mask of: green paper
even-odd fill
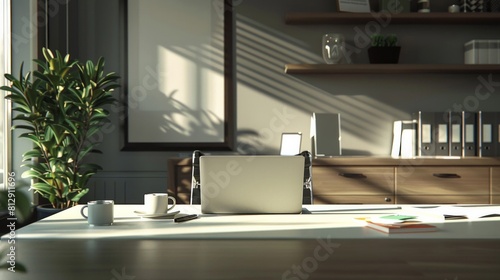
[[[387,216],[383,216],[379,218],[383,219],[398,220],[405,220],[412,219],[416,218],[416,216],[400,215],[389,215]]]

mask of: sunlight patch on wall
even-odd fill
[[[158,72],[162,75],[158,77],[159,84],[158,88],[161,93],[166,96],[175,96],[175,100],[187,107],[196,107],[196,98],[190,94],[196,89],[198,81],[196,80],[197,66],[192,60],[187,59],[183,56],[171,51],[164,47],[158,45]],[[151,100],[147,99],[148,106],[154,106],[155,100]]]

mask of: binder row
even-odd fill
[[[394,157],[436,156],[469,157],[500,157],[500,112],[468,112],[464,111],[458,112],[424,112],[420,111],[412,115],[414,119],[403,121],[394,121],[394,131],[393,148],[391,154]]]

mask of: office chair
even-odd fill
[[[200,182],[200,173],[199,160],[200,156],[204,155],[201,151],[197,150],[195,150],[192,155],[192,174],[191,191],[190,204],[201,204]]]
[[[312,172],[312,154],[308,151],[304,151],[298,154],[304,156],[305,162],[304,169],[303,192],[303,204],[313,204],[313,195]],[[195,150],[192,155],[192,174],[191,191],[190,204],[201,204],[200,179],[200,167],[199,160],[200,156],[204,155],[201,151]]]
[[[313,204],[313,192],[312,171],[312,156],[311,152],[307,151],[304,151],[299,154],[303,156],[304,156],[305,160],[304,169],[303,193],[303,204]]]

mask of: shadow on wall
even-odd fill
[[[156,87],[143,95],[139,94],[139,90],[133,91],[128,101],[129,127],[138,132],[146,130],[148,135],[155,139],[169,139],[176,139],[170,142],[190,142],[194,139],[201,139],[205,142],[217,142],[224,138],[224,120],[220,112],[215,112],[209,108],[204,108],[201,100],[207,101],[207,97],[203,95],[202,85],[198,82],[202,80],[203,71],[211,71],[223,77],[222,64],[215,65],[209,62],[194,60],[199,58],[190,57],[194,51],[176,52],[176,48],[169,48],[167,52],[181,55],[185,63],[194,64],[199,71],[184,73],[189,79],[191,88],[195,88],[196,95],[191,96],[186,88],[174,88],[165,86],[170,80],[169,74],[163,73],[161,69],[152,70],[153,66],[146,66],[146,71],[151,72],[151,78],[156,79]],[[140,139],[147,136],[137,133],[131,136]],[[205,57],[208,61],[211,54],[207,53]]]
[[[188,138],[193,136],[197,139],[206,139],[207,142],[216,141],[224,136],[222,134],[218,128],[223,126],[224,120],[220,118],[210,110],[200,110],[194,109],[176,99],[175,96],[178,90],[175,90],[165,96],[165,112],[163,115],[163,124],[161,124],[159,128],[161,132],[171,135],[176,134],[184,136]],[[181,126],[176,120],[176,116],[182,116],[183,119],[187,120],[187,125]]]
[[[296,108],[308,114],[315,112],[336,112],[341,114],[343,140],[348,140],[351,136],[363,141],[370,141],[369,139],[383,139],[393,131],[380,130],[380,122],[392,124],[395,115],[405,116],[407,114],[369,96],[369,92],[354,90],[343,81],[327,88],[321,88],[314,85],[317,83],[333,82],[322,78],[305,80],[299,75],[293,76],[284,74],[284,64],[289,63],[324,63],[320,55],[310,50],[310,46],[301,40],[243,15],[238,14],[236,23],[237,53],[237,79],[239,83],[255,91],[280,101],[288,106]],[[344,151],[352,155],[370,155],[369,150],[355,149],[348,147]],[[247,137],[251,134],[248,132],[239,134],[239,137]],[[257,139],[258,135],[251,135]],[[260,148],[256,145],[255,150]],[[254,140],[257,144],[259,140]]]
[[[373,139],[383,139],[392,131],[380,130],[380,123],[392,123],[394,116],[406,116],[404,112],[371,97],[369,92],[364,92],[362,87],[350,87],[350,83],[340,81],[333,86],[321,87],[325,82],[324,78],[317,84],[315,78],[285,75],[283,72],[284,64],[296,62],[311,63],[324,63],[320,55],[312,51],[304,41],[286,34],[276,28],[270,27],[238,13],[236,19],[236,77],[238,83],[308,114],[315,112],[339,112],[342,117],[342,126],[343,140],[349,141],[351,137],[361,142]],[[194,71],[187,72],[178,66],[177,72],[185,71],[193,88],[196,88],[196,96],[192,96],[186,101],[186,92],[181,88],[174,89],[162,86],[163,80],[167,73],[164,69],[159,69],[151,62],[148,67],[152,69],[158,85],[158,93],[148,93],[144,100],[133,100],[128,108],[141,110],[141,116],[133,125],[143,131],[148,131],[147,136],[156,139],[163,139],[168,135],[169,139],[178,139],[171,142],[185,142],[194,139],[207,139],[207,142],[220,140],[223,136],[225,120],[220,117],[220,113],[204,109],[200,102],[206,102],[207,97],[204,93],[202,84],[194,82],[203,79],[203,70],[208,70],[223,77],[223,64],[219,61],[210,58],[218,54],[223,47],[223,34],[219,32],[214,35],[210,44],[200,48],[196,48],[177,45],[158,45],[166,53],[174,55],[186,64],[196,64]],[[258,131],[252,128],[237,130],[238,152],[249,153],[272,153],[269,143],[264,143]],[[369,154],[369,147],[364,150],[345,147],[352,154]],[[263,107],[255,110],[267,110]]]
[[[249,155],[260,154],[267,154],[271,155],[276,153],[274,149],[269,146],[269,143],[265,143],[262,139],[262,135],[255,130],[251,129],[239,129],[237,132],[238,143],[236,147],[236,152],[239,154],[245,154]]]

